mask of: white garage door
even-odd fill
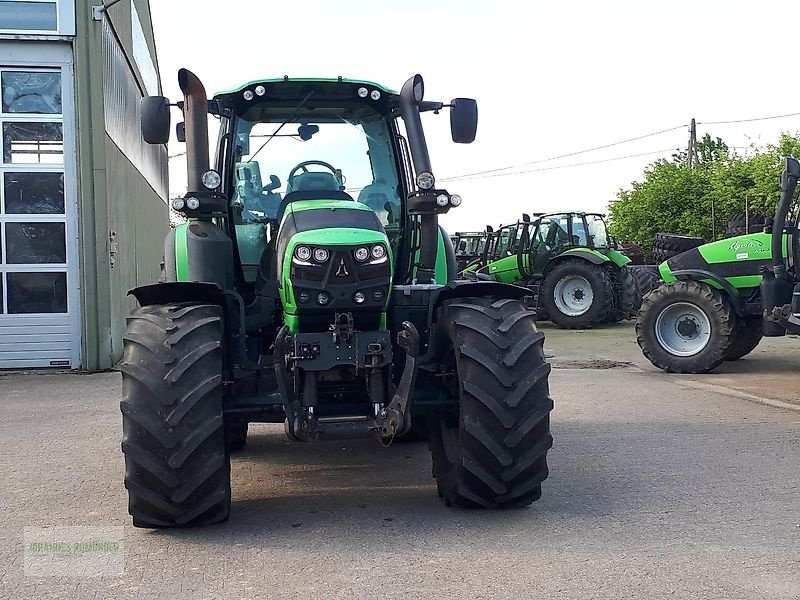
[[[71,134],[72,118],[71,69],[67,64],[55,67],[6,65],[0,62],[0,129],[2,136],[0,171],[0,245],[3,249],[0,264],[0,368],[59,367],[78,367],[80,362],[79,306],[77,288],[77,225],[74,186],[74,153]]]

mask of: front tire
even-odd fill
[[[122,363],[123,397],[121,408],[123,419],[122,449],[125,457],[125,484],[129,494],[129,510],[135,527],[181,527],[211,524],[227,520],[230,508],[230,460],[226,451],[223,418],[222,371],[223,318],[220,306],[182,303],[148,306],[134,310],[128,320]]]
[[[541,287],[541,302],[550,320],[559,327],[570,329],[589,329],[609,318],[613,302],[613,287],[606,270],[601,266],[582,260],[566,260],[556,265],[545,277]]]
[[[527,505],[541,497],[541,484],[548,475],[546,456],[552,442],[549,426],[549,415],[553,407],[548,388],[549,365],[545,362],[543,347],[544,335],[535,328],[535,312],[516,299],[464,298],[444,303],[439,322],[445,325],[453,348],[452,358],[457,376],[453,393],[458,394],[460,410],[431,421],[431,447],[434,473],[439,493],[447,505],[475,508],[502,508]]]
[[[672,373],[705,373],[714,369],[724,361],[732,344],[737,324],[736,317],[730,302],[721,292],[706,284],[693,281],[680,281],[663,285],[649,294],[643,303],[636,325],[637,341],[644,355],[654,366]]]

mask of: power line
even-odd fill
[[[733,124],[753,122],[787,118],[791,117],[800,116],[800,112],[786,114],[744,119],[720,121],[706,121],[698,122],[699,125],[712,125]]]
[[[670,128],[652,132],[634,137],[590,148],[563,154],[556,156],[498,168],[448,177],[440,179],[440,181],[451,181],[459,179],[503,171],[552,161],[575,156],[600,150],[660,135],[685,128],[688,124],[682,124]]]
[[[599,164],[616,161],[660,154],[668,152],[679,152],[683,149],[674,147],[661,150],[636,154],[584,162],[531,169],[506,173],[498,173],[483,175],[475,175],[461,179],[463,180],[469,180],[491,178],[539,172]]]

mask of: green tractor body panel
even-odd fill
[[[445,234],[440,227],[439,233],[436,260],[435,263],[435,276],[434,274],[435,283],[443,285],[448,283],[451,278],[448,270],[447,259],[447,252],[445,244]],[[420,249],[416,250],[414,263],[418,264],[420,260]],[[414,269],[414,278],[416,278],[416,266]]]
[[[187,234],[189,223],[184,223],[179,225],[175,229],[175,256],[177,281],[182,282],[186,282],[190,281],[189,275],[188,246]]]
[[[388,301],[393,269],[391,247],[383,227],[371,209],[363,204],[350,200],[297,200],[287,205],[277,236],[278,260],[278,290],[284,313],[284,321],[292,333],[297,333],[303,325],[305,311],[312,319],[316,310],[336,310],[337,302],[350,304],[355,293],[361,292],[366,298],[363,305],[364,310],[379,315],[379,323],[385,323],[384,312]],[[299,260],[295,254],[300,245],[314,250],[323,249],[328,252],[328,258],[321,263],[312,257],[306,261]],[[361,263],[355,259],[354,250],[360,247],[371,249],[377,245],[384,247],[385,253],[381,259],[374,259],[371,255]],[[320,294],[325,294],[329,301],[323,304],[317,301]],[[377,289],[381,290],[380,297],[371,295]],[[343,226],[327,226],[339,222]]]
[[[664,282],[669,283],[676,281],[675,272],[687,270],[707,271],[723,278],[735,288],[740,289],[758,287],[762,280],[761,267],[771,265],[771,233],[755,233],[712,242],[687,251],[660,264],[659,271]],[[784,235],[783,244],[783,255],[785,259],[788,255],[788,235]],[[721,290],[721,285],[712,279],[700,279],[706,283]]]
[[[619,267],[625,266],[631,262],[631,259],[622,253],[617,250],[613,248],[610,248],[604,251],[604,253],[607,257]]]
[[[519,260],[518,255],[514,254],[500,259],[490,263],[486,269],[489,275],[501,283],[513,283],[519,281],[522,277],[519,267]]]

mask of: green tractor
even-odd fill
[[[487,226],[486,231],[480,232],[458,232],[451,237],[452,242],[455,252],[457,267],[459,273],[472,270],[479,262],[484,253],[487,240],[492,228]]]
[[[473,270],[476,278],[523,285],[534,291],[538,300],[537,308],[540,320],[549,319],[559,327],[574,329],[590,328],[601,323],[616,322],[635,316],[641,303],[641,297],[636,280],[626,267],[631,260],[616,249],[613,241],[609,235],[602,215],[582,212],[535,214],[533,220],[526,214],[520,222],[498,228],[487,241],[482,264]]]
[[[786,225],[800,174],[800,162],[788,157],[781,181],[782,194],[771,233],[752,233],[708,243],[675,256],[660,264],[659,271],[664,283],[645,298],[636,323],[637,340],[645,356],[657,367],[672,373],[705,373],[728,361],[740,359],[754,350],[764,336],[775,337],[789,333],[800,334],[800,240],[798,236],[800,221],[797,215],[790,226]]]
[[[424,82],[419,75],[410,78],[398,93],[371,82],[342,79],[279,79],[254,81],[209,99],[200,80],[184,68],[179,73],[187,151],[188,193],[171,204],[189,219],[166,237],[164,281],[131,290],[140,306],[131,313],[124,338],[122,415],[126,486],[135,527],[197,526],[227,520],[231,503],[230,452],[245,446],[249,422],[283,423],[289,440],[307,442],[372,437],[383,447],[414,430],[427,429],[439,494],[447,505],[493,508],[527,505],[540,497],[552,440],[549,428],[549,371],[527,289],[491,282],[457,281],[454,251],[437,218],[461,201],[435,184],[420,115],[449,108],[453,141],[472,143],[478,120],[475,100],[459,98],[446,103],[424,100]],[[169,101],[161,96],[142,100],[142,132],[147,143],[164,144],[170,135]],[[218,118],[220,128],[213,169],[209,164],[208,115]]]

